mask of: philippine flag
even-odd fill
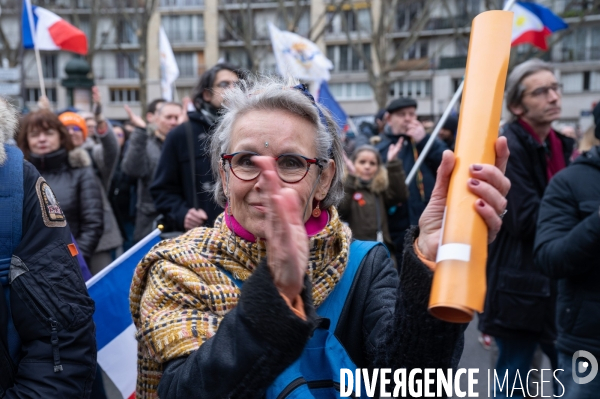
[[[24,48],[34,48],[34,40],[39,50],[65,50],[84,55],[87,54],[88,46],[87,39],[84,33],[54,13],[43,8],[31,5],[30,0],[23,0],[22,27],[23,42]],[[34,29],[30,29],[33,22]],[[28,10],[33,11],[31,16]]]
[[[549,9],[540,5],[529,2],[517,2],[511,7],[514,14],[512,37],[512,46],[528,43],[543,50],[548,50],[547,37],[556,31],[569,28],[567,23],[566,23]]]
[[[98,363],[121,393],[124,399],[135,398],[137,370],[137,342],[135,336],[135,329],[130,312],[129,303],[129,292],[135,268],[140,261],[160,239],[160,230],[156,229],[86,283],[90,296],[95,300],[96,310],[93,317],[96,325],[96,335],[98,352],[97,359]]]

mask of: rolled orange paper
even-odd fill
[[[487,226],[474,208],[477,197],[467,190],[467,182],[470,177],[469,168],[472,164],[495,164],[495,145],[498,135],[504,89],[510,53],[513,13],[506,11],[487,11],[473,19],[468,55],[455,154],[456,164],[451,178],[440,246],[438,251],[428,310],[432,315],[445,321],[461,323],[471,321],[474,311],[483,312],[486,290]]]

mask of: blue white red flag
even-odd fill
[[[90,295],[96,303],[96,309],[93,317],[96,325],[96,336],[98,352],[97,362],[121,393],[124,399],[134,398],[135,394],[137,371],[137,342],[135,336],[135,329],[130,312],[129,303],[129,292],[135,268],[140,261],[160,239],[160,230],[156,229],[86,283]]]
[[[516,2],[511,9],[514,13],[512,39],[512,46],[528,43],[543,50],[548,50],[547,39],[554,32],[568,28],[568,24],[546,7],[530,2]]]
[[[39,50],[64,50],[73,52],[84,55],[87,54],[88,48],[87,39],[83,31],[78,29],[54,13],[41,7],[32,6],[30,0],[23,0],[22,25],[22,36],[24,48],[34,48],[34,42]]]

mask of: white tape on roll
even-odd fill
[[[442,245],[438,248],[436,263],[447,260],[455,260],[469,262],[471,253],[471,246],[467,244],[462,244],[455,243]]]

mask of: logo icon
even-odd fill
[[[592,381],[596,376],[598,372],[598,363],[596,358],[589,352],[582,350],[578,350],[580,351],[575,352],[572,358],[572,376],[575,383],[580,384],[586,384]],[[583,374],[587,372],[589,369],[589,374],[584,377],[579,377],[578,374]],[[578,358],[583,358],[587,360],[585,361],[577,362]]]

